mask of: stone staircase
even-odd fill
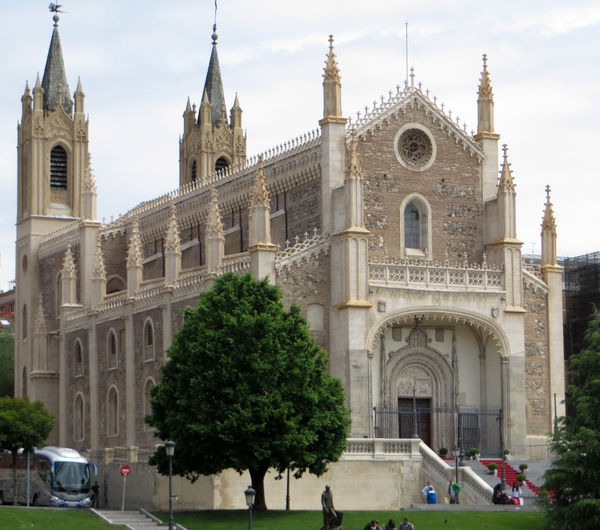
[[[144,510],[135,511],[131,510],[122,511],[116,510],[100,510],[92,509],[91,511],[109,523],[118,525],[122,525],[130,530],[149,530],[167,527],[161,521]],[[185,530],[182,526],[176,525],[177,530]]]

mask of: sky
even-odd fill
[[[329,35],[333,33],[342,82],[343,115],[352,116],[404,82],[406,74],[406,22],[408,26],[408,66],[414,67],[417,81],[472,129],[476,129],[476,103],[483,53],[487,54],[495,104],[495,129],[509,149],[509,160],[517,188],[517,236],[524,244],[523,253],[540,252],[540,226],[546,197],[545,186],[550,185],[558,229],[558,255],[574,256],[600,250],[598,213],[600,172],[595,158],[600,149],[600,4],[596,1],[514,0],[487,2],[468,0],[369,0],[304,0],[300,3],[275,0],[219,0],[217,15],[218,50],[228,110],[238,94],[247,136],[247,154],[251,156],[317,128],[322,114],[322,76]],[[200,104],[210,54],[215,10],[214,0],[102,0],[73,0],[63,5],[59,28],[69,86],[73,94],[80,76],[90,123],[90,151],[98,189],[98,214],[108,219],[178,187],[178,144],[186,101]],[[0,288],[6,289],[15,276],[17,123],[21,117],[21,98],[27,80],[32,88],[38,72],[42,76],[54,23],[46,0],[0,0],[2,14],[0,104]]]

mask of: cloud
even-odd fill
[[[556,9],[551,10],[541,15],[533,15],[518,19],[514,22],[513,27],[516,31],[521,32],[532,29],[537,29],[546,37],[564,34],[572,31],[597,25],[600,23],[600,6],[583,6],[581,7],[572,7]]]

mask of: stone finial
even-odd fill
[[[206,237],[215,237],[224,238],[223,226],[221,220],[218,202],[218,192],[214,186],[211,191],[211,199],[208,216],[206,231]]]
[[[269,206],[269,196],[264,176],[263,169],[263,163],[264,159],[261,154],[255,176],[251,198],[251,207],[256,204],[260,204],[262,205]]]
[[[556,224],[553,211],[552,204],[550,201],[550,187],[548,184],[546,187],[546,199],[545,210],[543,219],[542,226],[543,231],[549,231],[555,234],[556,230]]]
[[[143,267],[143,254],[141,240],[139,232],[139,225],[137,216],[135,216],[131,225],[131,232],[128,252],[127,267]]]
[[[512,171],[510,168],[511,163],[508,163],[508,156],[507,154],[508,148],[505,143],[503,146],[503,161],[500,180],[498,186],[500,190],[515,192],[515,187],[514,180],[512,176]]]
[[[34,335],[46,335],[47,331],[45,320],[45,317],[43,309],[43,297],[41,291],[39,294],[39,303],[36,315],[35,323],[34,328]]]
[[[493,95],[491,81],[487,67],[487,56],[485,53],[483,56],[483,70],[481,74],[481,77],[478,94],[480,100],[486,98],[493,101]]]
[[[179,233],[177,223],[176,210],[177,212],[176,206],[173,201],[170,206],[170,216],[167,230],[165,246],[165,252],[170,253],[181,254],[181,250]]]
[[[63,263],[63,268],[62,270],[63,274],[63,278],[69,277],[70,278],[74,278],[76,274],[76,270],[74,261],[71,249],[71,243],[69,239]]]
[[[354,128],[351,133],[352,137],[350,146],[349,151],[347,154],[346,178],[362,178],[362,171],[359,157],[357,147],[357,138],[356,129]]]
[[[95,178],[91,164],[91,154],[88,154],[87,159],[86,168],[84,173],[83,188],[83,193],[97,193]]]
[[[341,82],[338,65],[337,66],[336,56],[334,52],[333,45],[334,40],[333,35],[330,35],[328,41],[329,39],[329,51],[327,55],[326,65],[323,76],[325,80],[331,80],[337,83]]]
[[[92,280],[106,280],[106,272],[103,257],[101,245],[101,240],[100,235],[98,235],[93,267],[92,272],[93,273]]]

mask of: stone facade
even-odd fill
[[[27,206],[19,209],[18,237],[17,314],[25,316],[17,327],[16,391],[44,400],[58,420],[50,443],[101,452],[106,448],[140,447],[150,451],[156,440],[142,420],[149,411],[149,388],[159,381],[159,368],[166,360],[173,333],[182,326],[182,309],[195,305],[198,294],[209,288],[216,276],[228,271],[266,277],[281,288],[286,308],[298,303],[317,342],[328,353],[331,373],[342,380],[352,417],[351,437],[410,437],[412,427],[403,414],[412,398],[419,400],[421,437],[431,448],[478,445],[491,454],[500,447],[482,424],[503,409],[503,438],[514,454],[526,457],[532,443],[551,428],[552,394],[564,395],[559,269],[551,249],[556,233],[548,197],[542,244],[547,253],[540,272],[521,264],[521,242],[517,239],[514,183],[505,148],[501,169],[498,163],[498,136],[493,129],[493,101],[485,62],[479,91],[477,136],[468,135],[425,91],[411,83],[350,125],[341,115],[341,89],[335,55],[330,47],[326,71],[324,113],[318,129],[268,151],[259,157],[247,158],[237,98],[228,123],[224,114],[213,114],[210,99],[223,93],[213,87],[204,94],[198,119],[188,104],[181,144],[180,187],[158,199],[138,205],[107,225],[97,222],[95,185],[85,137],[69,138],[56,121],[82,124],[83,92],[78,90],[72,116],[60,102],[40,110],[42,92],[24,96],[24,117],[19,133],[19,204],[29,206],[33,182],[57,183],[54,165],[35,175],[26,153],[37,142],[30,124],[32,117],[48,120],[43,147],[47,160],[57,144],[67,147],[64,215],[58,216],[54,202],[38,212]],[[478,428],[458,422],[467,412],[478,415]],[[269,192],[261,207],[252,188],[257,183]]]

